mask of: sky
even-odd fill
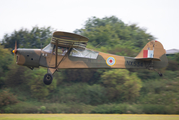
[[[11,34],[14,30],[18,30],[22,28],[26,28],[30,30],[35,26],[42,27],[46,27],[50,26],[56,30],[68,32],[72,32],[76,29],[82,28],[86,21],[93,16],[100,18],[106,17],[115,16],[122,20],[125,24],[131,24],[135,23],[141,28],[147,29],[146,33],[149,33],[157,38],[156,40],[160,41],[163,45],[166,50],[171,49],[179,49],[179,0],[0,0],[0,41],[6,33]]]

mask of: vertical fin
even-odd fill
[[[164,49],[162,44],[158,41],[154,40],[153,40],[149,42],[145,45],[145,46],[141,51],[135,58],[136,59],[148,58],[161,59],[161,57],[164,58],[162,56],[166,54],[166,53],[165,49]],[[155,52],[154,50],[155,48]]]

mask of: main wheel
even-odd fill
[[[44,75],[44,79],[43,80],[44,84],[49,85],[52,83],[53,77],[51,74],[48,73]]]
[[[159,76],[162,77],[164,75],[161,73],[159,73]]]

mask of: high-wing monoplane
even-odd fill
[[[154,70],[166,67],[168,63],[168,61],[165,53],[166,53],[165,49],[164,49],[162,44],[158,41],[154,40],[148,42],[137,56],[135,57],[120,56],[96,51],[88,49],[86,47],[88,40],[86,37],[72,33],[56,31],[53,34],[51,41],[45,48],[41,49],[23,49],[17,48],[17,43],[15,44],[15,48],[13,52],[16,56],[16,64],[26,66],[33,70],[35,68],[40,66],[48,68],[47,69],[47,74],[44,75],[44,79],[43,80],[46,85],[48,85],[52,83],[53,77],[52,75],[59,69],[65,69],[80,68],[78,69],[87,68],[93,68],[97,69],[104,68],[123,68],[130,69],[128,68],[143,69],[147,69]],[[159,71],[159,75],[162,76],[162,75]]]

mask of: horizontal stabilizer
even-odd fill
[[[134,58],[137,60],[149,61],[153,60],[151,61],[162,61],[160,59],[156,58]]]

